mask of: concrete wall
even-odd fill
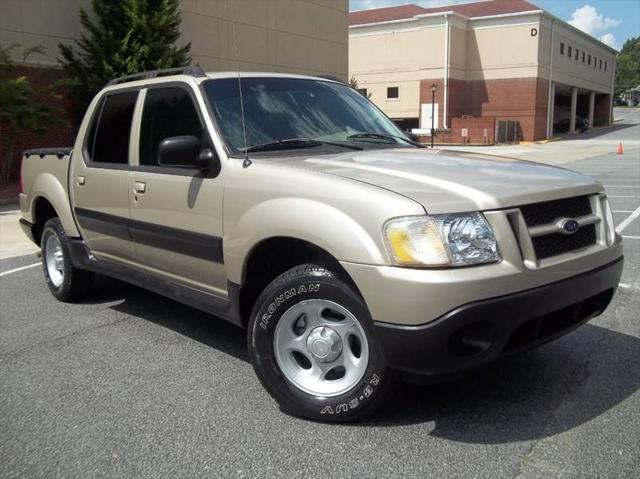
[[[183,40],[192,44],[192,56],[204,69],[214,71],[234,70],[251,71],[271,71],[306,74],[325,74],[334,75],[346,80],[348,65],[348,26],[347,22],[348,0],[181,0],[181,7]]]
[[[346,80],[348,65],[348,0],[181,0],[183,43],[191,42],[193,61],[208,70],[272,71],[311,74],[331,74]],[[57,66],[58,42],[67,43],[80,36],[81,28],[77,17],[80,7],[90,10],[90,0],[0,0],[0,45],[17,43],[26,48],[40,44],[46,48],[46,56],[33,55],[28,63],[38,63],[44,66]],[[22,53],[16,49],[14,56],[19,61]]]
[[[615,54],[600,43],[563,23],[556,21],[554,25],[553,44],[551,46],[551,19],[543,18],[540,23],[540,46],[538,58],[539,76],[548,79],[551,62],[551,54],[553,58],[553,81],[577,87],[581,89],[610,94],[612,90],[615,74]],[[560,43],[564,43],[564,54],[560,53]],[[572,47],[572,58],[568,57],[568,47]],[[575,59],[575,49],[579,50],[579,58]],[[585,52],[585,63],[582,62],[582,52]],[[589,54],[591,58],[591,65],[588,64]],[[601,59],[603,64],[601,69],[599,63]],[[594,59],[599,60],[596,66]],[[607,64],[606,71],[604,65],[605,61]]]
[[[406,27],[400,24],[392,29],[369,26],[352,30],[349,39],[349,74],[357,79],[359,88],[366,88],[368,93],[372,94],[370,99],[392,118],[418,118],[420,108],[420,80],[426,78],[441,78],[444,74],[444,59],[445,27],[442,18],[424,20],[420,22],[421,29]],[[399,99],[395,100],[387,99],[387,87],[399,87]]]
[[[13,50],[12,56],[17,60],[22,60],[22,50],[30,47],[41,46],[45,48],[45,55],[34,54],[28,58],[26,64],[39,64],[45,66],[57,66],[59,53],[58,43],[69,43],[73,39],[79,38],[81,30],[77,12],[81,8],[90,9],[90,0],[0,0],[0,45],[7,46],[13,44],[20,44],[22,48]]]

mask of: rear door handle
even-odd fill
[[[84,176],[78,176],[77,179],[77,185],[80,186],[84,186],[86,181],[86,177]]]
[[[140,194],[144,194],[146,191],[146,184],[145,182],[135,181],[134,188],[134,192]]]

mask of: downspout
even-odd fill
[[[555,105],[555,101],[554,94],[552,98],[553,72],[553,64],[554,42],[554,32],[555,18],[552,18],[551,23],[551,38],[549,54],[550,63],[549,64],[548,100],[547,123],[547,139],[551,138],[553,134],[553,120]]]
[[[450,55],[450,28],[449,15],[445,13],[445,20],[446,24],[445,31],[445,69],[444,76],[443,105],[443,128],[448,129],[448,87]]]
[[[613,112],[614,99],[615,89],[615,79],[617,68],[616,57],[615,54],[612,58],[611,79],[611,90],[609,110],[609,125],[607,126],[612,126],[614,121]]]

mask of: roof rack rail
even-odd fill
[[[328,80],[334,81],[339,83],[343,84],[347,83],[345,81],[341,79],[336,76],[332,75],[317,75],[318,78],[322,78]]]
[[[113,79],[108,82],[106,86],[111,86],[132,81],[155,78],[163,76],[184,74],[195,77],[205,77],[206,74],[202,68],[198,66],[187,66],[185,67],[171,68],[148,71],[125,76]]]

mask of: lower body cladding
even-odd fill
[[[533,348],[561,336],[603,312],[610,302],[617,287],[623,269],[623,257],[597,269],[557,282],[525,291],[471,303],[460,307],[435,320],[423,325],[407,326],[376,322],[375,329],[388,366],[399,370],[433,376],[452,375],[473,369],[505,356]]]

